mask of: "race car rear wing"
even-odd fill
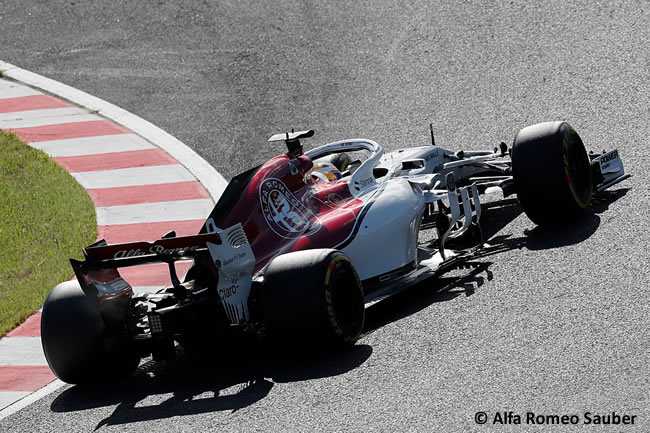
[[[105,240],[101,240],[83,249],[84,261],[70,259],[71,265],[82,288],[87,295],[97,297],[102,301],[125,295],[132,291],[131,286],[122,279],[117,269],[121,268],[161,262],[168,263],[170,272],[171,281],[174,286],[180,286],[180,282],[176,274],[174,263],[180,260],[192,259],[200,253],[209,251],[209,243],[216,244],[222,244],[221,236],[217,233],[209,233],[190,236],[177,237],[171,232],[164,237],[153,242],[136,242],[108,245]]]
[[[119,275],[118,268],[161,262],[168,263],[173,292],[180,300],[187,296],[188,289],[180,283],[174,265],[176,261],[195,258],[204,253],[208,256],[218,275],[218,280],[215,288],[219,296],[226,315],[233,324],[239,324],[249,320],[248,299],[252,284],[252,275],[256,260],[242,225],[238,223],[224,230],[183,237],[176,237],[171,233],[153,242],[138,242],[109,245],[103,240],[84,248],[84,261],[70,260],[73,269],[83,291],[89,296],[102,302],[125,296],[130,297],[133,292],[132,287]]]
[[[175,237],[174,231],[169,234],[153,242],[145,241],[108,245],[104,239],[87,247],[82,251],[87,262],[105,267],[124,267],[156,262],[166,262],[194,258],[198,252],[208,250],[207,242],[221,244],[221,238],[219,233],[208,233],[179,237]]]

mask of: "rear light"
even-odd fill
[[[163,333],[163,329],[161,317],[160,315],[154,312],[148,314],[148,319],[150,330],[152,335],[157,334],[161,334]]]

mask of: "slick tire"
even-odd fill
[[[524,211],[531,221],[538,225],[557,225],[574,220],[582,216],[589,205],[592,195],[592,182],[590,162],[582,141],[577,132],[567,122],[555,121],[529,126],[519,131],[514,139],[511,158],[514,183],[519,201]]]
[[[274,340],[293,343],[298,342],[312,341],[319,345],[337,345],[354,343],[359,337],[363,326],[365,315],[363,288],[356,271],[349,258],[340,251],[329,249],[319,249],[294,252],[278,256],[271,261],[264,275],[263,302],[265,323],[270,335]]]
[[[106,349],[104,322],[99,311],[98,303],[85,294],[77,281],[68,281],[55,286],[50,292],[44,304],[41,321],[41,336],[43,348],[48,364],[56,376],[63,381],[72,384],[82,384],[99,383],[122,379],[130,374],[137,368],[140,358],[125,344],[118,348],[113,343],[111,352]]]

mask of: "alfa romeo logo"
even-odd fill
[[[265,220],[271,229],[279,236],[288,239],[295,239],[305,235],[310,235],[319,230],[321,224],[319,219],[295,197],[283,182],[278,179],[273,178],[269,178],[260,184],[259,191],[261,206]]]

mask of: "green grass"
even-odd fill
[[[15,135],[0,131],[0,337],[41,307],[49,290],[55,285],[71,278],[73,274],[68,261],[69,257],[82,257],[81,249],[94,241],[96,237],[96,223],[94,207],[85,190],[68,173],[45,154],[20,141]]]

